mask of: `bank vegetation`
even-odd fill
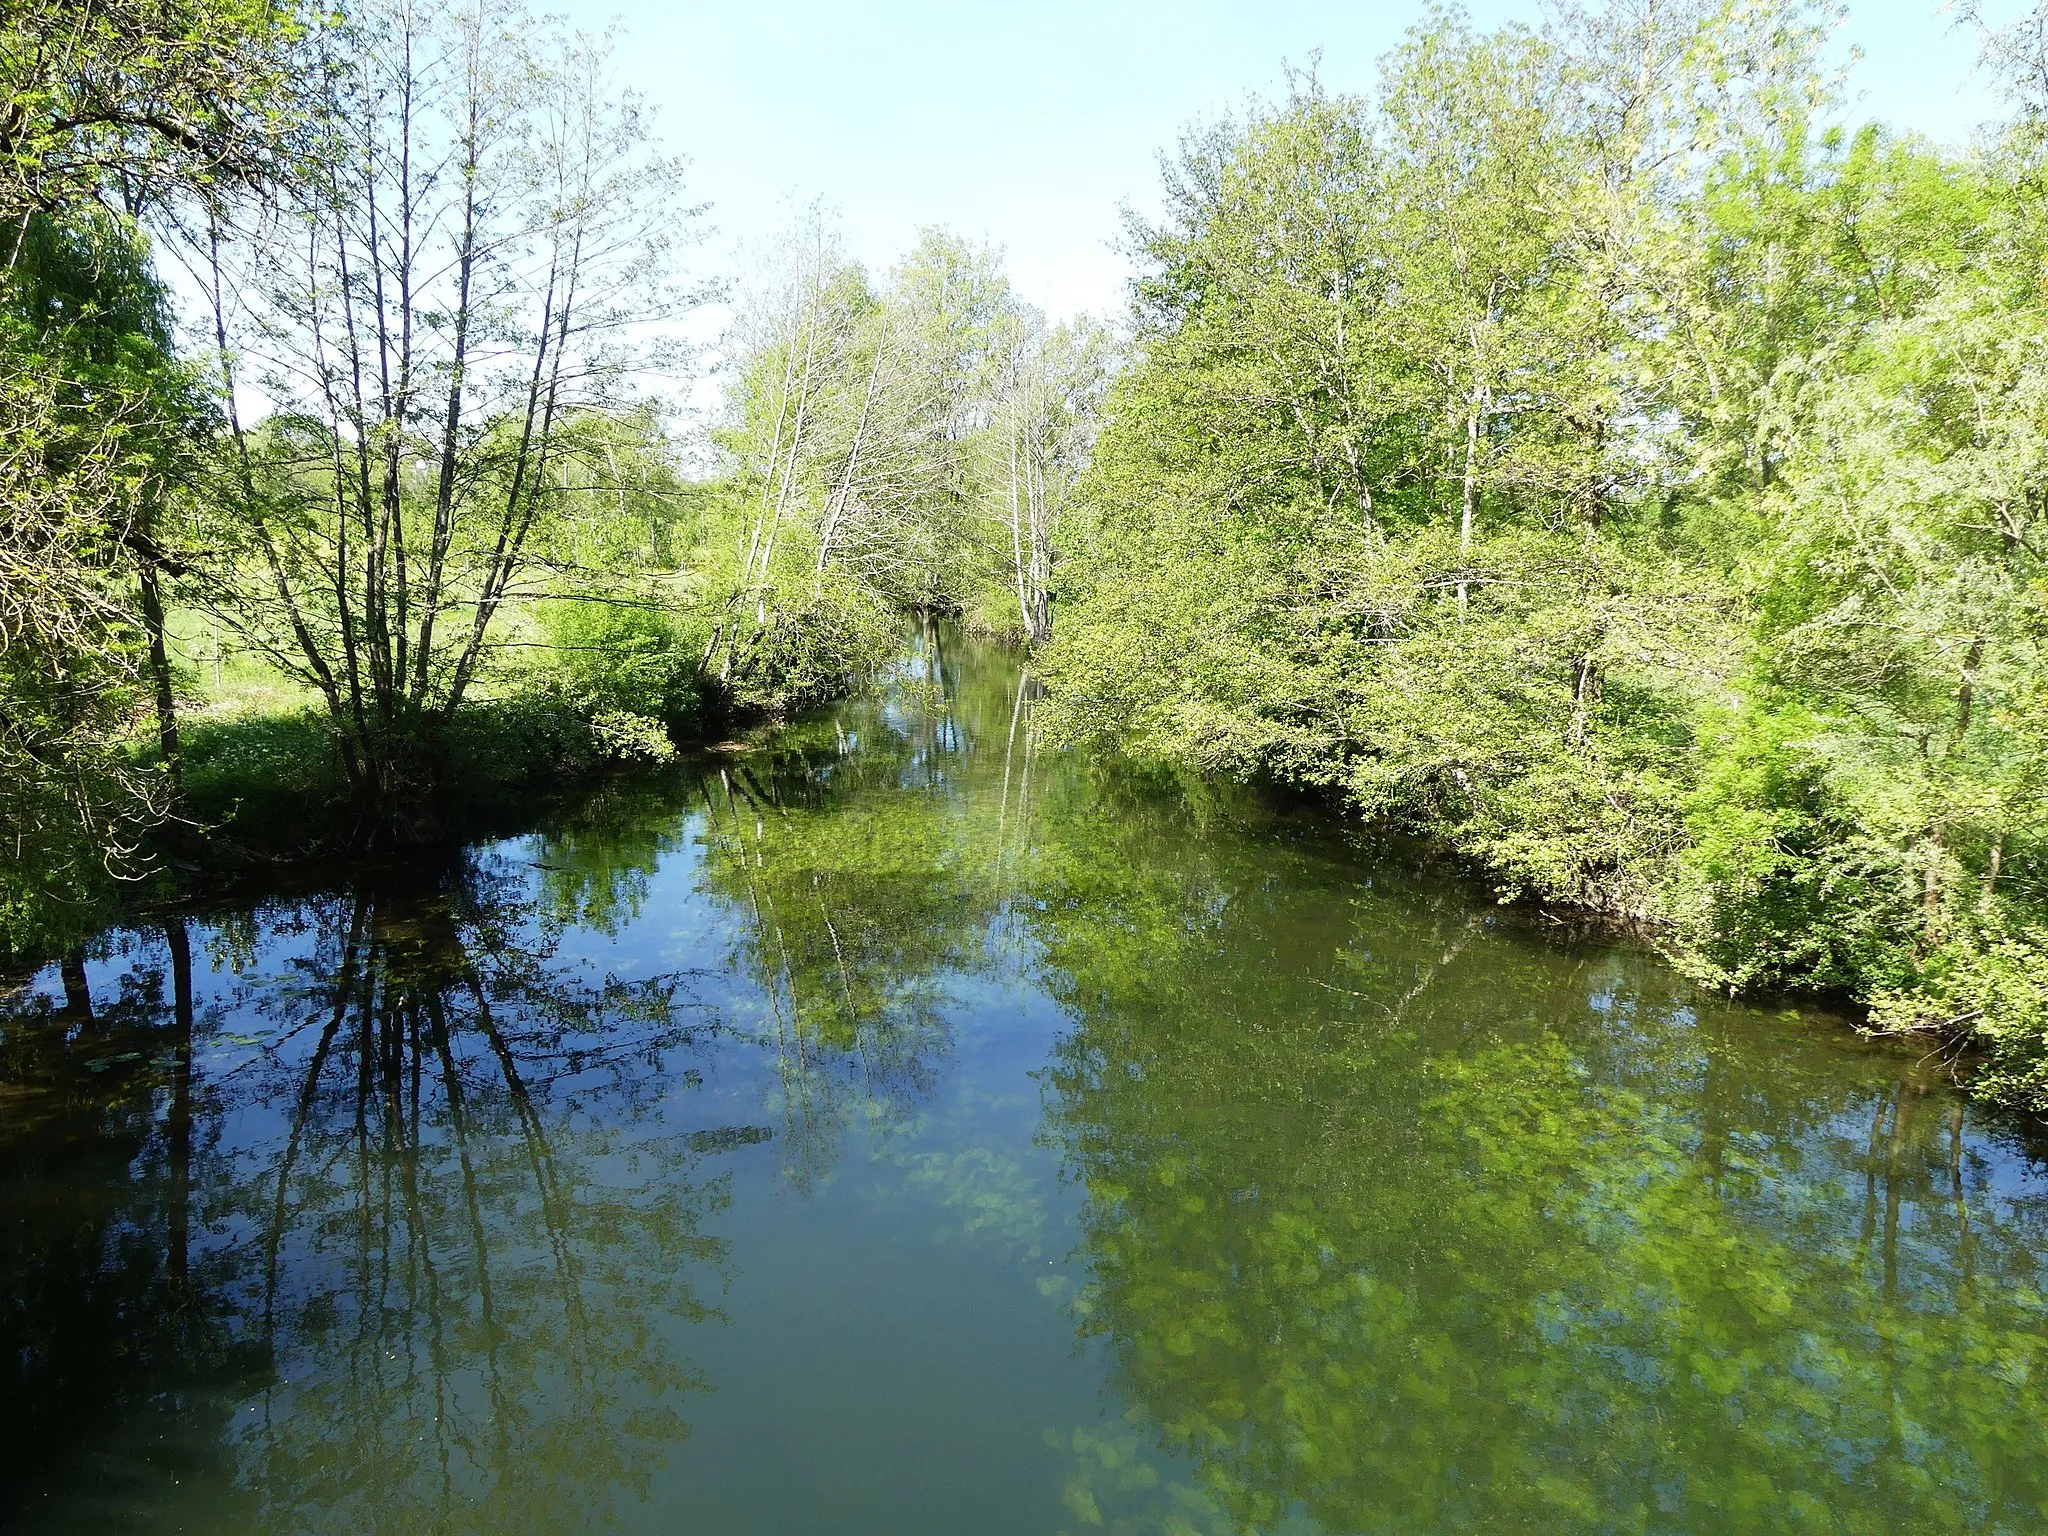
[[[1305,786],[1458,851],[1502,895],[1627,919],[1714,987],[1819,989],[1855,1001],[1875,1027],[1974,1047],[1989,1092],[2048,1105],[2048,902],[2042,861],[2048,750],[2048,20],[1976,27],[2001,113],[1967,145],[1935,145],[1854,115],[1825,12],[1791,1],[1615,0],[1485,32],[1454,11],[1426,13],[1358,96],[1297,73],[1282,98],[1192,130],[1166,162],[1159,219],[1133,222],[1130,327],[1048,322],[1012,290],[997,253],[933,228],[885,270],[851,260],[823,211],[803,208],[721,288],[692,263],[705,219],[647,107],[616,84],[609,47],[500,0],[447,6],[368,0],[341,13],[269,0],[30,0],[0,22],[0,870],[0,952],[41,949],[91,932],[123,895],[238,863],[462,837],[615,765],[660,765],[684,743],[841,694],[896,652],[906,614],[948,614],[1028,646],[1056,735],[1201,771]],[[709,355],[684,344],[709,299],[731,318]],[[699,429],[684,409],[708,366],[720,405]]]
[[[2036,1107],[2048,1102],[2048,915],[2043,862],[2048,760],[2048,250],[2048,22],[1978,29],[2004,112],[1967,147],[1943,147],[1853,117],[1830,58],[1829,14],[1799,5],[1615,0],[1484,33],[1450,12],[1416,25],[1363,97],[1298,76],[1285,98],[1190,133],[1167,164],[1161,218],[1136,224],[1135,360],[1110,394],[1046,668],[1064,734],[1223,773],[1308,785],[1458,849],[1509,897],[1634,921],[1692,975],[1722,988],[1816,988],[1861,1004],[1873,1028],[1968,1044],[1989,1055],[1981,1086]]]

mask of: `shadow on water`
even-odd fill
[[[1697,992],[1641,954],[1542,936],[1301,809],[1042,750],[1029,678],[1007,657],[933,629],[875,694],[669,779],[612,786],[541,832],[358,886],[115,932],[0,1003],[0,1443],[7,1445],[0,1522],[33,1530],[582,1531],[1915,1531],[2048,1529],[2048,1463],[2035,1409],[2047,1360],[2048,1183],[2024,1128],[1970,1108],[1911,1055],[1863,1044],[1827,1017],[1740,1007]]]

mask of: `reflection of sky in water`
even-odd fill
[[[140,1115],[126,1162],[94,1199],[96,1288],[193,1309],[184,1335],[108,1372],[87,1442],[37,1451],[35,1528],[426,1529],[974,1531],[1451,1530],[1495,1520],[1561,1530],[1940,1529],[1945,1519],[2027,1530],[2045,1491],[2026,1385],[2043,1365],[2037,1261],[2048,1240],[2041,1170],[2014,1124],[1958,1105],[1915,1053],[1864,1046],[1820,1013],[1741,1007],[1690,991],[1645,957],[1565,934],[1358,856],[1313,817],[1222,794],[1195,808],[1155,784],[1037,752],[1014,668],[958,641],[940,668],[915,658],[891,695],[659,784],[616,787],[553,827],[382,887],[195,919],[190,1185],[169,1185],[162,931],[110,934],[84,964],[100,1012],[128,987],[144,1022],[102,1042],[70,1018],[55,967],[14,1000],[0,1051],[70,1029],[86,1091]],[[30,1115],[0,1141],[0,1182],[23,1212],[67,1199]],[[126,1320],[33,1300],[49,1349],[117,1349]],[[336,1012],[348,933],[379,934],[378,986]],[[193,1210],[187,1290],[167,1289],[158,1252],[174,1197]],[[209,1328],[260,1353],[208,1374],[194,1339]]]

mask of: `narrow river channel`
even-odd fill
[[[1322,815],[1045,751],[1015,659],[953,639],[923,646],[875,695],[664,779],[611,788],[542,830],[366,881],[124,928],[0,1000],[0,1527],[39,1532],[664,1532],[727,1536],[1295,1532],[2048,1531],[2048,1137],[1963,1102],[1922,1052],[1869,1045],[1822,1011],[1730,1005],[1641,954],[1513,912],[1371,848]]]

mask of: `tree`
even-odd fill
[[[710,623],[703,669],[741,704],[781,710],[832,692],[883,658],[895,643],[890,611],[960,612],[995,592],[1015,591],[1009,573],[1032,515],[1021,500],[1015,529],[1007,510],[1005,390],[1022,387],[1040,325],[1013,296],[996,255],[931,229],[879,285],[843,256],[822,210],[811,208],[793,230],[756,260],[728,345],[732,374],[724,419],[714,435],[724,457],[731,562],[709,573]],[[1046,384],[1014,420],[1021,457],[1015,486],[1021,499],[1031,475],[1042,522],[1085,450],[1086,428],[1055,418],[1084,409],[1090,385],[1077,353],[1073,378]]]
[[[414,835],[433,826],[438,738],[499,652],[502,612],[523,594],[537,533],[573,489],[610,473],[603,421],[626,407],[646,328],[686,303],[671,268],[693,212],[680,203],[680,163],[655,151],[645,110],[610,84],[605,43],[561,34],[510,5],[427,15],[403,5],[371,5],[314,40],[326,82],[319,133],[294,195],[273,219],[210,227],[205,252],[233,448],[222,478],[217,612],[252,646],[320,696],[330,720],[365,839]],[[243,400],[261,396],[272,408],[261,422],[245,421]]]
[[[277,0],[21,0],[0,19],[0,218],[19,240],[31,213],[64,214],[93,204],[134,213],[145,207],[167,212],[187,196],[210,202],[281,180],[289,141],[300,114],[297,80],[305,62],[294,51],[302,29],[297,6]]]
[[[1085,319],[1048,330],[1034,317],[1019,325],[1002,373],[988,436],[997,462],[984,474],[996,521],[1008,537],[1008,563],[1024,640],[1036,644],[1050,637],[1053,566],[1061,533],[1070,518],[1078,480],[1086,467],[1111,359],[1111,340],[1106,331]]]
[[[1064,618],[1045,659],[1052,729],[1202,768],[1331,789],[1363,813],[1440,838],[1486,870],[1500,892],[1639,920],[1694,974],[1731,987],[1774,981],[1842,988],[1870,1006],[1877,1027],[1968,1031],[1999,1056],[1988,1089],[2038,1101],[2048,999],[2040,985],[2039,778],[2038,412],[2030,363],[2040,323],[2039,25],[1993,38],[2017,91],[2018,119],[1980,154],[1951,154],[1877,129],[1834,126],[1823,17],[1800,3],[1751,8],[1618,3],[1561,10],[1542,33],[1430,18],[1388,59],[1376,99],[1338,98],[1297,80],[1285,100],[1187,139],[1167,178],[1167,217],[1139,233],[1138,353],[1114,389],[1080,500],[1082,532],[1058,582]]]
[[[242,0],[96,0],[80,5],[21,4],[0,17],[0,406],[8,441],[0,472],[0,798],[17,835],[0,868],[0,949],[14,948],[43,925],[77,920],[87,892],[141,872],[140,840],[175,801],[178,749],[175,688],[165,634],[166,582],[181,564],[165,520],[212,420],[201,387],[174,357],[165,295],[152,274],[144,215],[161,228],[193,199],[218,203],[262,178],[276,163],[296,119],[290,11]],[[138,693],[153,698],[161,773],[139,768],[124,753],[128,710]]]
[[[97,886],[141,872],[140,837],[175,802],[179,755],[175,687],[165,630],[165,585],[181,565],[169,524],[179,486],[196,466],[212,413],[202,383],[173,356],[164,294],[149,270],[141,236],[122,215],[83,209],[63,219],[38,213],[24,223],[13,263],[0,272],[0,406],[8,429],[0,469],[0,724],[0,800],[19,836],[5,856],[8,890],[23,893],[0,920],[0,946],[17,941],[48,908],[34,893],[75,901]],[[127,714],[143,698],[154,707],[156,766],[135,762],[126,752]]]
[[[844,260],[822,210],[815,206],[757,264],[728,343],[735,377],[726,399],[727,419],[715,436],[731,468],[729,490],[735,506],[731,567],[711,577],[718,590],[702,667],[723,688],[789,702],[826,683],[787,653],[792,633],[822,618],[827,606],[826,569],[835,549],[847,542],[855,473],[871,473],[877,455],[871,442],[877,391],[892,355],[889,336],[867,324],[875,307],[864,274]],[[791,543],[816,547],[806,610],[800,552],[792,558]],[[775,569],[777,550],[785,556],[785,571]]]

